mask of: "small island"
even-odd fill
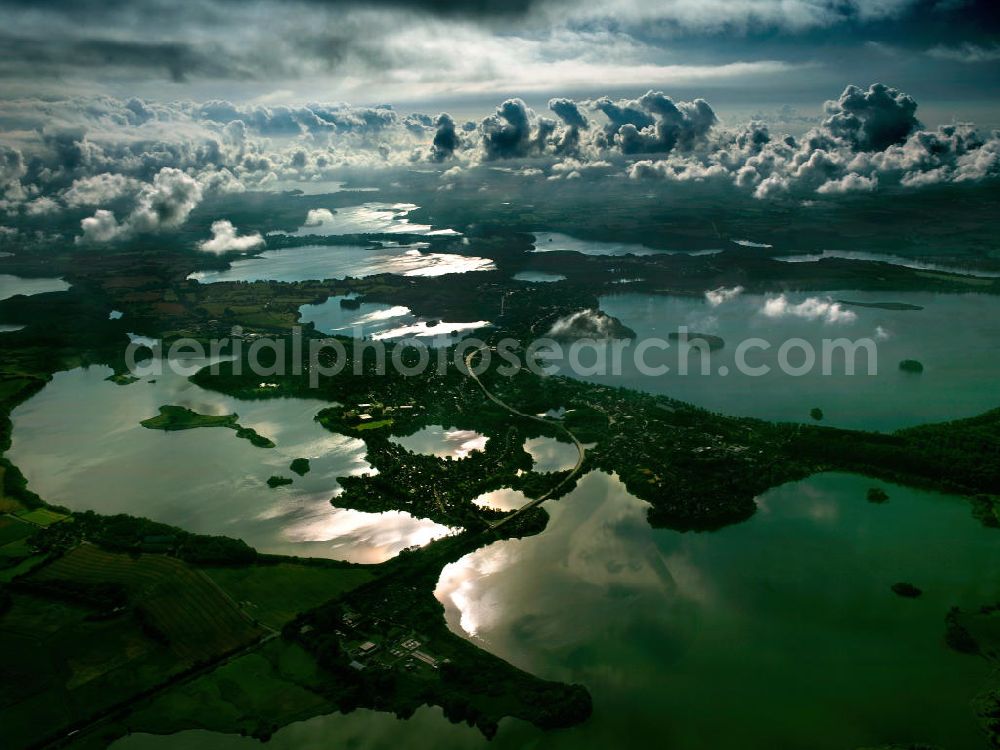
[[[867,497],[868,502],[881,504],[888,501],[889,497],[887,493],[882,488],[876,487],[868,488]]]
[[[897,595],[904,598],[917,598],[923,593],[922,590],[910,583],[906,582],[898,582],[891,585],[891,590]]]
[[[105,380],[121,386],[128,385],[139,381],[139,378],[126,373],[115,373],[115,374],[108,376]]]
[[[899,369],[905,372],[918,374],[923,372],[924,368],[921,362],[911,359],[904,359],[899,364]]]
[[[290,465],[289,469],[300,476],[303,476],[310,471],[311,468],[309,459],[300,457],[293,460]]]
[[[668,334],[669,341],[686,341],[688,344],[697,346],[699,342],[704,342],[708,347],[710,351],[715,351],[724,347],[724,339],[714,335],[695,332],[672,332]]]
[[[925,309],[921,306],[907,303],[897,302],[865,302],[845,300],[837,300],[836,302],[841,305],[897,311],[919,311]]]
[[[272,488],[289,485],[293,483],[293,479],[278,475],[272,475],[267,480],[268,487]]]
[[[276,445],[268,438],[259,434],[252,428],[245,427],[239,424],[237,414],[219,415],[207,415],[198,413],[184,407],[175,405],[162,405],[158,415],[141,421],[141,426],[150,429],[169,431],[175,431],[208,427],[222,427],[234,430],[238,438],[245,439],[255,446],[263,448],[272,448]]]

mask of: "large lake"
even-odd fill
[[[370,202],[358,206],[344,207],[333,210],[319,209],[309,211],[304,225],[295,232],[296,236],[319,235],[379,234],[414,234],[431,236],[442,235],[459,235],[456,230],[449,228],[435,229],[429,225],[412,223],[409,218],[409,214],[419,207],[415,204],[397,203]]]
[[[9,274],[0,274],[0,301],[18,295],[23,295],[27,296],[50,292],[64,291],[70,289],[70,284],[59,278],[36,277],[32,278],[22,277]]]
[[[997,384],[1000,373],[1000,297],[971,294],[845,292],[717,296],[714,305],[707,299],[630,293],[601,297],[600,308],[636,331],[639,340],[665,339],[685,325],[691,333],[704,333],[722,337],[725,346],[709,355],[708,375],[703,375],[700,355],[690,356],[688,374],[680,375],[676,341],[665,351],[649,348],[642,357],[647,365],[671,367],[665,374],[643,374],[636,363],[634,346],[625,350],[618,375],[605,347],[601,350],[608,374],[576,369],[585,379],[664,394],[723,413],[777,420],[809,421],[812,407],[823,409],[826,424],[840,427],[887,430],[928,422],[975,415],[1000,405]],[[823,340],[869,338],[876,351],[877,375],[868,375],[866,352],[858,354],[855,375],[846,375],[843,353],[833,352],[829,376],[822,373]],[[788,375],[779,368],[778,348],[789,339],[803,339],[816,353],[816,365],[803,375]],[[753,337],[770,343],[771,349],[749,348],[745,360],[751,367],[767,366],[771,371],[759,377],[739,373],[734,355],[738,344]],[[888,301],[920,306],[922,310],[891,310],[836,304],[836,299],[871,303]],[[900,371],[899,362],[912,358],[925,365],[922,375]],[[591,349],[581,349],[578,361],[587,368],[597,360]],[[805,361],[800,349],[788,354],[788,362],[797,368]],[[566,373],[572,372],[565,361],[561,364]]]
[[[341,279],[349,276],[358,278],[384,273],[390,273],[408,276],[433,276],[495,269],[491,259],[453,254],[427,252],[420,245],[394,245],[389,243],[375,246],[345,245],[311,245],[263,251],[254,256],[233,261],[228,269],[216,271],[201,271],[190,274],[188,278],[204,283],[228,281],[270,281],[293,282],[310,280]]]
[[[984,747],[969,701],[986,682],[990,667],[984,660],[950,651],[943,643],[945,613],[951,605],[973,606],[998,600],[1000,584],[993,573],[1000,564],[1000,532],[979,526],[963,499],[883,484],[892,499],[881,506],[865,501],[872,479],[833,472],[773,489],[758,498],[758,513],[747,522],[712,533],[684,534],[648,527],[644,503],[631,496],[614,476],[591,472],[565,499],[545,504],[552,517],[547,530],[535,537],[494,543],[445,568],[436,591],[453,631],[541,677],[583,683],[594,696],[594,714],[587,723],[572,729],[544,734],[519,721],[505,721],[492,744],[467,727],[450,725],[436,709],[420,709],[409,723],[369,711],[313,718],[278,731],[267,745],[280,750],[317,747],[604,748],[628,745],[688,750],[711,748],[840,750],[894,743],[925,742],[951,748]],[[164,737],[134,735],[113,745],[118,750],[259,747],[254,740],[195,731]],[[925,591],[919,599],[903,599],[889,589],[898,581],[910,581]]]
[[[377,514],[335,508],[329,500],[341,491],[335,477],[369,472],[363,441],[328,432],[314,421],[314,415],[329,404],[320,400],[292,399],[241,401],[202,389],[164,367],[164,373],[123,387],[107,381],[109,368],[94,367],[57,373],[42,391],[13,411],[13,440],[7,455],[26,475],[30,488],[52,503],[78,510],[141,515],[195,532],[236,536],[264,552],[381,563],[407,546],[424,544],[451,531],[447,527],[400,512]],[[238,413],[241,423],[274,440],[274,449],[256,448],[226,428],[203,428],[174,432],[145,429],[138,422],[157,413],[162,404],[179,404],[204,414]],[[311,471],[301,478],[289,471],[289,463],[296,457],[310,458]],[[294,478],[292,485],[271,490],[265,483],[272,473]]]
[[[340,303],[353,296],[333,296],[321,303],[302,305],[299,309],[301,323],[312,323],[319,332],[379,340],[417,338],[431,346],[448,346],[472,331],[491,325],[489,321],[453,322],[439,320],[428,321],[412,314],[411,310],[405,306],[363,302],[346,307]]]

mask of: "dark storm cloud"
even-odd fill
[[[480,128],[484,157],[489,160],[527,156],[534,144],[531,133],[530,111],[522,99],[516,98],[506,100],[497,109],[495,113],[485,118],[480,124]]]
[[[689,149],[706,136],[718,120],[711,106],[703,99],[676,103],[662,92],[650,91],[638,99],[613,101],[606,96],[594,101],[593,106],[609,119],[604,131],[607,145],[615,144],[626,154],[671,152],[674,148]]]
[[[586,116],[577,103],[570,99],[564,98],[554,98],[549,100],[548,106],[568,127],[585,128],[589,127],[589,122]]]
[[[451,158],[461,142],[456,127],[454,119],[448,113],[441,113],[435,122],[436,128],[431,147],[431,160],[439,162]]]
[[[918,103],[910,96],[881,84],[873,84],[866,92],[855,86],[849,86],[836,102],[828,102],[826,108],[830,116],[823,125],[835,136],[848,140],[860,150],[882,150],[891,145],[903,142],[909,134],[919,128],[920,124],[915,115]]]

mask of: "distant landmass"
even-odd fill
[[[889,301],[885,302],[880,301],[876,302],[866,302],[843,300],[837,300],[837,303],[842,305],[877,309],[903,311],[919,311],[924,309],[923,306],[906,303]]]

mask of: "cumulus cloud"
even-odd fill
[[[41,196],[31,201],[25,205],[25,212],[30,216],[41,216],[57,212],[61,209],[59,205],[55,200],[45,196]]]
[[[21,151],[0,143],[0,208],[22,201],[26,198],[27,194],[21,180],[26,175],[27,171]]]
[[[571,99],[563,98],[554,98],[549,100],[548,105],[551,110],[568,126],[583,129],[589,127],[589,121],[584,112],[578,104]]]
[[[824,127],[833,135],[848,140],[859,150],[883,150],[889,146],[903,142],[909,134],[921,126],[915,115],[918,103],[910,96],[880,83],[872,84],[866,92],[856,86],[848,86],[838,100],[827,102],[826,109],[830,116],[824,123]]]
[[[761,313],[767,317],[773,318],[794,317],[810,320],[820,320],[826,323],[850,323],[857,319],[856,313],[827,298],[810,297],[797,304],[791,303],[786,296],[784,294],[774,297],[770,297],[765,300]]]
[[[211,226],[212,238],[199,243],[198,248],[203,251],[215,253],[240,252],[256,249],[264,245],[264,238],[258,233],[254,233],[240,236],[232,223],[228,220],[217,220]]]
[[[454,119],[448,113],[441,113],[434,122],[436,129],[432,142],[430,158],[434,161],[443,161],[450,158],[459,146],[460,140]]]
[[[143,185],[136,198],[135,206],[125,220],[118,223],[113,213],[101,208],[91,217],[82,220],[81,226],[83,233],[77,242],[86,243],[97,243],[129,237],[135,234],[150,233],[179,227],[186,221],[190,213],[202,200],[202,187],[194,178],[175,168],[163,167],[151,183]]]
[[[763,123],[752,122],[740,130],[715,132],[702,149],[685,153],[674,153],[656,160],[638,160],[631,165],[627,173],[634,179],[660,179],[678,182],[713,180],[726,181],[762,200],[813,193],[832,198],[843,193],[872,191],[881,186],[898,185],[909,188],[952,182],[976,182],[1000,176],[1000,133],[983,134],[968,124],[945,125],[933,131],[921,129],[915,115],[916,102],[906,94],[877,83],[864,90],[850,85],[836,102],[827,102],[828,118],[798,139],[789,136],[775,137]]]
[[[333,221],[334,217],[332,210],[321,208],[319,209],[310,209],[307,214],[304,224],[305,227],[317,227]]]
[[[716,307],[724,303],[732,300],[740,296],[744,292],[744,287],[740,286],[736,286],[731,288],[720,287],[716,289],[707,291],[705,293],[706,300],[711,307]]]
[[[577,311],[556,320],[552,325],[547,335],[558,340],[599,340],[634,338],[635,332],[623,325],[621,321],[600,310],[594,309],[586,309]]]
[[[488,160],[526,156],[530,153],[532,144],[538,141],[531,136],[531,120],[533,113],[521,99],[508,99],[499,106],[495,113],[485,118],[480,125],[480,131],[484,157]]]
[[[69,207],[114,210],[120,219],[118,237],[179,226],[203,195],[340,179],[345,170],[408,166],[417,161],[455,165],[467,170],[502,160],[531,160],[512,167],[527,178],[543,170],[551,179],[572,180],[591,174],[624,174],[634,179],[730,185],[759,199],[836,199],[844,193],[901,187],[914,190],[937,184],[980,182],[1000,176],[1000,134],[981,132],[967,123],[922,130],[912,97],[888,86],[876,83],[866,88],[851,86],[826,106],[826,116],[800,138],[781,134],[758,120],[737,128],[720,125],[711,106],[703,100],[677,101],[655,90],[634,99],[601,98],[579,101],[557,96],[547,102],[552,118],[534,112],[520,99],[508,99],[483,120],[458,123],[451,115],[397,114],[390,106],[356,107],[340,103],[295,106],[237,105],[226,101],[161,103],[108,97],[57,99],[7,99],[0,103],[0,141],[17,134],[17,146],[0,144],[0,211],[27,213],[26,205],[43,197]],[[109,232],[107,217],[91,224],[101,237]],[[455,172],[448,172],[442,190],[456,184]],[[40,201],[30,211],[52,208],[48,201]]]
[[[112,212],[104,209],[98,209],[93,216],[82,220],[81,225],[83,234],[75,240],[80,244],[102,244],[118,238],[122,233],[121,228]]]
[[[156,176],[152,184],[144,186],[138,195],[136,207],[127,221],[131,229],[139,233],[179,227],[193,210],[202,199],[202,188],[194,178],[175,168],[165,167]]]
[[[703,99],[676,103],[662,92],[649,91],[637,100],[613,100],[605,96],[593,102],[593,107],[604,114],[608,121],[605,131],[606,143],[616,145],[625,154],[669,152],[677,148],[688,150],[704,138],[717,122],[717,118],[711,106]]]
[[[63,202],[71,208],[91,206],[95,206],[108,203],[136,191],[140,183],[134,179],[121,174],[109,173],[102,173],[94,176],[77,178],[62,195]]]
[[[850,173],[840,178],[827,181],[817,188],[817,192],[821,194],[842,194],[854,192],[873,192],[878,186],[877,176],[866,177],[855,173]]]

